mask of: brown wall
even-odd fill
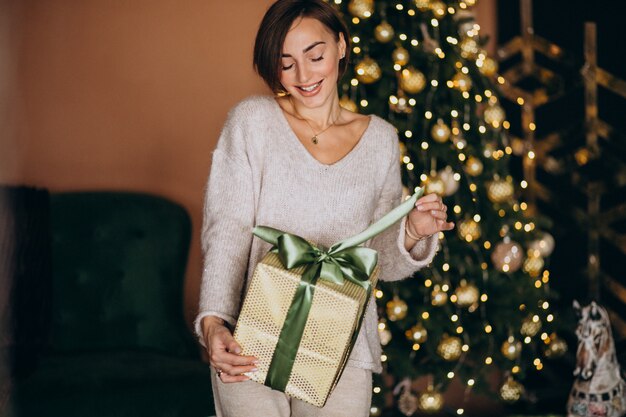
[[[210,155],[227,111],[233,104],[249,94],[267,92],[251,68],[252,43],[259,21],[272,0],[132,0],[75,1],[67,0],[0,0],[0,183],[25,184],[47,187],[53,191],[106,189],[145,191],[165,196],[183,204],[193,217],[194,233],[186,291],[186,315],[189,320],[195,310],[201,265],[198,237],[203,190],[210,163]]]

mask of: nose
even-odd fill
[[[297,68],[297,81],[302,84],[305,84],[310,78],[310,73],[309,69],[306,64],[302,64],[304,65],[298,65]]]

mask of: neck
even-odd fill
[[[331,95],[329,99],[320,106],[313,108],[307,107],[300,102],[294,99],[290,96],[289,98],[294,114],[298,117],[308,122],[311,126],[317,130],[322,130],[331,125],[337,122],[341,112],[341,108],[339,104],[339,100],[337,95]]]

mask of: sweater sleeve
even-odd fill
[[[212,157],[211,169],[205,193],[201,241],[204,260],[200,292],[199,311],[194,323],[195,332],[202,342],[201,320],[208,315],[217,316],[234,326],[238,312],[252,241],[252,231],[254,220],[254,195],[252,173],[246,150],[245,130],[242,126],[243,121],[234,110],[229,116],[223,129]]]
[[[411,250],[407,251],[404,246],[406,216],[401,220],[371,240],[370,247],[378,251],[381,270],[380,281],[391,281],[400,280],[410,276],[416,271],[430,264],[436,252],[438,244],[438,238],[436,234],[417,242]],[[375,222],[402,202],[402,189],[399,158],[399,150],[397,145],[394,141],[391,162],[386,174],[382,190],[375,211],[373,220]]]

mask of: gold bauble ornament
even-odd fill
[[[523,251],[521,247],[517,242],[511,241],[502,241],[495,246],[491,255],[492,262],[497,269],[503,272],[509,273],[517,271],[521,267],[523,260]]]
[[[385,43],[390,42],[393,38],[395,33],[393,27],[387,21],[383,21],[378,25],[376,26],[375,31],[375,37],[377,41],[381,43]]]
[[[428,334],[427,329],[423,326],[421,322],[419,322],[408,330],[407,330],[405,334],[408,339],[416,343],[424,343],[427,339]]]
[[[518,340],[513,337],[514,336],[509,336],[507,340],[502,343],[501,350],[502,354],[509,360],[513,360],[517,359],[520,355],[522,350],[522,343]]]
[[[461,50],[461,54],[463,58],[469,59],[473,59],[478,54],[479,50],[479,46],[476,40],[472,37],[465,37],[459,44]]]
[[[434,193],[442,197],[445,193],[445,184],[438,174],[435,173],[430,175],[423,184],[425,190],[425,194]]]
[[[461,239],[467,242],[471,242],[477,240],[481,235],[481,230],[480,226],[477,222],[472,219],[466,219],[459,222],[458,225],[457,232]]]
[[[455,88],[462,92],[467,92],[471,90],[472,86],[472,81],[470,77],[466,74],[459,72],[453,76],[452,80],[454,88]]]
[[[433,139],[437,142],[442,143],[446,142],[449,138],[451,132],[449,127],[444,123],[442,119],[438,119],[436,123],[432,126],[431,131],[431,135]]]
[[[513,379],[514,378],[509,377],[500,388],[500,397],[505,401],[511,403],[518,401],[524,393],[524,389],[523,385]]]
[[[385,320],[384,319],[380,319],[378,325],[378,331],[381,343],[384,346],[388,344],[391,341],[392,335],[389,329]]]
[[[497,128],[501,125],[505,117],[505,113],[502,107],[497,104],[490,104],[485,108],[483,115],[485,122]]]
[[[520,329],[520,333],[524,336],[534,337],[541,329],[542,325],[541,321],[538,316],[529,316],[524,319]],[[534,317],[538,317],[535,321]]]
[[[405,94],[400,88],[397,93],[397,100],[391,101],[390,99],[389,105],[391,110],[397,113],[403,113],[408,114],[412,113],[412,108],[409,104]]]
[[[339,102],[340,106],[345,109],[354,113],[358,112],[358,108],[357,104],[346,95],[344,95],[340,98]]]
[[[444,185],[444,195],[449,196],[453,195],[459,188],[459,181],[455,179],[455,173],[449,165],[447,167],[440,171],[438,173],[439,178],[443,181]]]
[[[406,65],[409,61],[409,51],[402,47],[397,47],[392,53],[392,59],[394,63],[402,66]]]
[[[524,260],[523,267],[523,271],[530,275],[530,276],[534,278],[538,277],[543,269],[544,265],[544,259],[540,256],[536,256],[534,251],[529,251],[529,256]]]
[[[487,183],[487,195],[490,201],[494,203],[504,203],[510,201],[513,197],[514,191],[514,187],[511,179],[509,178],[505,179],[497,178]]]
[[[400,85],[401,89],[411,94],[416,94],[422,91],[426,85],[426,78],[422,72],[417,69],[413,67],[409,67],[402,70],[400,77]]]
[[[391,300],[387,302],[386,306],[387,316],[391,321],[395,321],[400,320],[406,317],[408,307],[406,303],[401,299],[397,296],[394,296]]]
[[[438,392],[431,387],[430,386],[427,390],[419,395],[419,409],[426,413],[437,413],[442,409],[444,401],[442,394]]]
[[[431,293],[431,304],[434,306],[441,306],[443,305],[447,302],[448,298],[448,293],[442,290],[440,285],[436,284],[438,285],[435,285]]]
[[[476,176],[480,175],[483,171],[483,164],[481,160],[480,159],[473,156],[471,156],[467,159],[466,164],[466,168],[468,175],[475,176]]]
[[[460,338],[455,336],[451,336],[444,334],[437,347],[437,354],[447,361],[453,361],[458,360],[460,356],[462,351],[462,342]]]
[[[563,356],[567,352],[568,348],[567,343],[563,339],[559,337],[553,332],[546,341],[547,343],[544,349],[544,355],[549,358],[555,358]]]
[[[418,409],[418,398],[413,393],[410,389],[405,389],[402,393],[398,399],[398,408],[404,415],[409,416],[413,415]]]
[[[367,55],[363,60],[362,60],[355,66],[356,76],[359,81],[365,84],[371,84],[377,81],[381,78],[382,72],[380,67],[377,62]]]
[[[550,256],[554,249],[555,244],[555,240],[549,233],[545,232],[541,232],[540,237],[537,239],[530,242],[528,246],[528,249],[539,253],[540,256],[545,257]]]
[[[351,14],[361,19],[366,19],[372,16],[374,12],[374,0],[351,0],[348,5],[348,9]]]
[[[497,61],[489,57],[487,57],[482,61],[482,65],[479,68],[480,72],[484,75],[488,77],[493,77],[491,76],[497,75],[496,74],[498,70],[498,66]]]
[[[523,139],[519,138],[513,138],[511,141],[511,147],[514,155],[519,156],[523,155],[526,151],[526,143]]]
[[[435,0],[431,2],[430,7],[436,19],[440,19],[446,16],[447,12],[447,6],[443,1]]]
[[[456,300],[455,304],[460,307],[469,307],[477,303],[479,298],[479,291],[475,285],[471,283],[467,283],[466,279],[461,279],[459,286],[455,290]]]
[[[430,5],[431,1],[429,0],[414,0],[415,6],[421,11],[425,11],[430,9]]]

